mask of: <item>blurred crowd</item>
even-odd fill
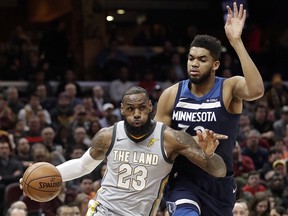
[[[94,135],[103,127],[111,126],[122,118],[119,108],[122,93],[133,85],[139,85],[146,89],[150,95],[155,111],[159,97],[164,89],[187,77],[186,72],[186,53],[176,49],[174,41],[159,34],[158,39],[154,33],[153,44],[143,28],[135,38],[135,46],[142,46],[150,43],[161,47],[161,51],[150,56],[139,59],[132,58],[119,47],[119,38],[111,37],[106,46],[95,58],[95,79],[106,81],[110,84],[106,86],[97,83],[92,89],[84,89],[79,83],[79,72],[75,71],[73,56],[69,51],[69,41],[65,33],[63,23],[56,22],[50,31],[43,35],[39,43],[35,44],[22,27],[18,25],[10,41],[0,41],[0,81],[28,81],[24,91],[12,86],[7,86],[0,89],[0,194],[1,216],[6,212],[11,215],[13,208],[8,210],[11,204],[7,198],[8,186],[18,182],[26,168],[32,163],[44,161],[57,165],[67,160],[81,157],[88,148]],[[257,101],[245,103],[243,113],[240,119],[239,132],[233,153],[235,170],[235,177],[237,184],[237,200],[234,211],[234,215],[267,215],[273,216],[286,215],[288,204],[288,176],[287,169],[288,147],[288,89],[285,82],[287,76],[276,70],[268,76],[265,71],[268,67],[264,64],[260,66],[266,79],[266,88],[264,97]],[[101,185],[101,179],[106,168],[105,161],[90,174],[78,179],[63,184],[63,189],[57,198],[49,202],[39,204],[37,212],[26,209],[30,215],[43,213],[47,216],[61,215],[56,208],[62,206],[70,211],[73,206],[78,206],[80,215],[85,216],[89,199],[94,197]],[[239,63],[227,49],[223,54],[221,61],[221,67],[218,72],[219,76],[228,77],[241,74]],[[256,62],[263,57],[264,50],[259,51],[255,44],[249,48],[256,58]],[[188,45],[197,32],[196,28],[189,29]],[[164,215],[165,209],[164,203],[159,210],[159,216]],[[58,81],[56,88],[51,85],[50,80]],[[21,190],[21,195],[16,200],[24,200]],[[277,50],[277,55],[281,55],[281,51]],[[276,62],[282,60],[276,56]],[[285,30],[281,38],[286,36]],[[246,212],[241,214],[237,211]]]

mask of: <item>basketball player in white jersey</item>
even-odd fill
[[[98,191],[96,197],[89,202],[89,209],[87,215],[100,216],[108,215],[119,216],[155,216],[162,197],[162,191],[171,170],[174,159],[180,154],[185,156],[192,162],[212,175],[218,177],[226,176],[226,167],[222,158],[213,153],[219,143],[219,139],[227,139],[227,136],[214,133],[215,132],[206,129],[206,133],[198,132],[197,136],[194,138],[185,132],[175,130],[151,119],[152,107],[151,101],[146,90],[140,87],[136,86],[126,91],[122,97],[121,112],[124,117],[124,121],[121,121],[110,127],[101,129],[94,137],[90,148],[81,158],[70,160],[56,167],[61,173],[63,181],[68,181],[79,177],[89,173],[95,169],[106,157],[107,161],[107,170],[102,180],[101,187]]]

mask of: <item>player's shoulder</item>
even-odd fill
[[[94,139],[101,140],[99,139],[104,140],[110,139],[112,138],[114,126],[109,126],[111,127],[105,127],[100,129],[95,135],[93,139],[96,140]]]
[[[110,146],[112,140],[113,134],[113,130],[114,126],[109,126],[111,127],[105,127],[99,130],[95,135],[92,140],[92,144],[91,144],[95,149],[99,149],[99,148],[107,150]]]
[[[179,83],[175,83],[177,84],[174,84],[171,86],[165,89],[162,93],[162,95],[170,96],[170,97],[174,95],[176,96],[179,86]]]

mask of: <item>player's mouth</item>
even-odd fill
[[[191,76],[199,76],[200,74],[198,70],[190,70],[189,72]]]

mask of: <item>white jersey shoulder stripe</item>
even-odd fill
[[[221,107],[221,105],[220,101],[219,101],[208,103],[197,104],[184,102],[179,101],[176,106],[178,108],[183,108],[196,110],[203,109],[217,108]]]

